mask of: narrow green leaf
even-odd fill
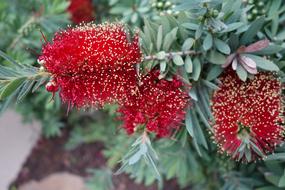
[[[190,110],[187,110],[185,120],[186,128],[191,137],[194,137],[194,133],[192,120]]]
[[[211,50],[207,57],[208,61],[214,64],[222,65],[223,64],[226,62],[226,57],[222,54],[216,51],[212,50],[212,52]]]
[[[228,27],[220,33],[227,33],[235,30],[243,26],[245,24],[242,22],[234,22],[236,23],[232,23],[226,26]]]
[[[196,31],[199,27],[199,25],[198,24],[190,23],[185,23],[181,25],[186,28],[191,30],[195,30]]]
[[[25,81],[26,77],[20,77],[22,78],[18,78],[13,80],[6,85],[2,91],[0,95],[0,100],[2,100],[11,95],[21,84]]]
[[[264,160],[280,160],[285,161],[285,153],[275,153],[270,155]]]
[[[185,69],[187,73],[192,73],[193,71],[193,64],[190,56],[188,54],[185,59]]]
[[[202,79],[202,83],[208,87],[209,88],[215,90],[219,89],[219,87],[215,84],[206,80]]]
[[[208,33],[205,38],[203,42],[203,49],[206,51],[210,49],[212,47],[213,43],[213,39],[211,34],[209,33]]]
[[[279,45],[271,44],[273,45],[270,45],[267,47],[259,51],[253,53],[259,55],[268,55],[275,54],[285,49],[281,46]]]
[[[271,183],[277,186],[278,186],[280,178],[280,177],[275,175],[271,173],[266,173],[265,175],[265,179]]]
[[[163,29],[161,24],[158,29],[157,37],[157,41],[156,45],[157,47],[157,51],[161,51],[160,50],[162,44],[163,34]]]
[[[11,63],[15,66],[21,67],[21,65],[19,63],[9,56],[2,51],[0,49],[0,56],[6,60]]]
[[[241,39],[241,43],[245,45],[251,42],[252,42],[258,31],[262,28],[265,21],[265,19],[266,18],[262,17],[258,19],[254,21],[253,21],[248,30],[242,35]]]
[[[32,91],[33,92],[34,92],[42,85],[50,78],[48,77],[42,77],[44,78],[40,78],[37,82],[36,80],[36,83],[33,88]]]
[[[18,95],[17,100],[18,103],[30,92],[32,88],[35,83],[35,81],[31,80],[27,81],[26,81],[24,85],[22,87]]]
[[[200,118],[201,118],[201,120],[207,128],[211,131],[212,131],[212,127],[210,125],[208,121],[207,116],[205,116],[205,115],[202,111],[199,104],[195,103],[195,108],[197,112],[198,113]]]
[[[230,54],[231,51],[229,46],[228,45],[228,44],[223,41],[219,39],[215,38],[214,43],[217,49],[222,53],[226,54]]]
[[[198,97],[196,88],[194,85],[194,88],[193,86],[189,92],[189,95],[193,100],[198,101]]]
[[[192,115],[193,118],[194,130],[196,134],[196,138],[199,143],[200,144],[206,149],[208,149],[208,147],[206,139],[200,125],[196,114],[194,112]]]
[[[156,55],[159,60],[164,60],[166,58],[166,54],[165,51],[161,51],[156,54]]]
[[[184,61],[180,55],[175,55],[174,54],[173,61],[177,66],[181,66],[184,65]]]
[[[172,32],[170,32],[167,34],[166,34],[163,45],[163,50],[168,51],[171,46],[177,38],[177,35],[178,27],[175,28],[170,31]]]
[[[285,187],[285,169],[284,172],[282,176],[279,181],[278,187]]]
[[[160,64],[160,71],[161,73],[165,72],[166,68],[166,64],[167,66],[166,61],[161,61]]]
[[[275,13],[278,13],[278,10],[282,2],[282,0],[274,0],[274,2],[273,0],[269,10],[268,15],[270,17],[272,17],[277,14]]]
[[[203,27],[201,24],[199,27],[195,32],[195,39],[199,39],[201,36],[203,32]]]
[[[185,40],[182,46],[182,51],[186,51],[190,49],[191,49],[191,48],[193,45],[195,41],[193,38],[189,38]]]
[[[247,72],[239,63],[237,66],[237,70],[236,71],[239,77],[242,81],[246,81],[247,77]]]
[[[192,77],[194,81],[198,81],[198,79],[199,79],[202,68],[201,62],[200,62],[199,58],[196,57],[193,62],[193,70]]]
[[[219,65],[213,65],[210,70],[206,78],[206,80],[211,81],[215,79],[223,72],[223,68]]]
[[[243,54],[246,56],[250,58],[256,62],[257,67],[263,69],[267,71],[279,71],[279,70],[278,66],[269,60],[266,59],[259,56],[254,55],[250,54]]]

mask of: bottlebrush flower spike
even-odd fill
[[[73,106],[81,107],[90,106],[99,106],[116,101],[123,101],[126,97],[129,91],[136,88],[136,71],[134,65],[141,61],[141,54],[138,41],[138,35],[135,35],[130,42],[129,35],[123,24],[110,24],[106,23],[101,25],[87,24],[56,33],[52,43],[46,43],[42,49],[42,54],[39,58],[47,72],[51,73],[53,80],[56,81],[60,89],[60,95],[63,101]]]
[[[281,92],[282,88],[281,82],[272,73],[266,72],[261,72],[254,76],[254,78],[245,82],[241,81],[237,76],[235,72],[227,70],[227,71],[221,78],[221,87],[216,91],[214,93],[212,101],[212,109],[215,120],[214,129],[214,138],[219,147],[221,152],[225,152],[230,155],[233,159],[249,162],[254,160],[257,158],[262,158],[268,153],[272,152],[277,145],[281,144],[284,140],[284,122],[282,100]]]
[[[68,10],[70,13],[72,17],[72,21],[76,24],[78,24],[82,22],[89,22],[93,20],[94,18],[94,12],[93,14],[94,9],[91,0],[70,0],[70,4],[68,8]]]
[[[158,79],[159,75],[159,71],[151,71],[150,73],[142,77],[140,86],[138,86],[136,90],[132,92],[132,96],[130,97],[128,102],[121,106],[118,111],[122,114],[120,119],[124,121],[124,127],[130,135],[141,127],[145,127],[147,131],[156,133],[160,137],[169,136],[173,130],[178,129],[185,115],[185,108],[188,104],[190,98],[187,95],[184,91],[180,89],[183,83],[174,77],[172,81],[168,81],[164,79]]]
[[[223,68],[225,68],[232,64],[232,70],[237,70],[237,65],[239,64],[249,73],[253,74],[257,74],[257,67],[255,61],[245,55],[242,54],[245,53],[250,53],[254,52],[259,51],[269,46],[269,40],[265,39],[266,40],[261,40],[250,45],[246,47],[247,46],[242,46],[238,49],[236,53],[230,54],[227,58],[225,64],[222,65]]]

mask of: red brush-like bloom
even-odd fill
[[[42,54],[39,58],[39,62],[43,63],[46,70],[52,74],[53,82],[60,87],[60,95],[63,101],[69,103],[70,105],[79,107],[99,105],[99,106],[116,101],[123,101],[126,97],[129,91],[136,88],[136,75],[135,64],[141,62],[141,54],[137,35],[130,42],[129,35],[122,24],[104,24],[100,25],[90,24],[73,28],[57,33],[56,33],[52,43],[45,44],[42,50]]]
[[[185,108],[189,102],[189,98],[186,93],[181,90],[182,83],[175,77],[174,77],[172,81],[168,81],[164,79],[158,80],[159,72],[157,71],[151,71],[150,73],[142,78],[139,85],[136,90],[132,91],[132,95],[129,99],[129,101],[119,108],[119,112],[122,114],[121,118],[124,122],[124,127],[127,131],[130,134],[137,130],[139,127],[144,126],[149,132],[153,132],[162,137],[169,135],[172,131],[180,126],[181,122],[184,118],[185,114]]]
[[[94,9],[92,4],[92,0],[71,0],[69,5],[68,10],[70,13],[72,17],[72,21],[77,24],[78,24],[82,22],[89,22],[93,20],[94,18],[94,12],[93,14]]]
[[[234,159],[248,162],[262,157],[266,154],[273,151],[276,145],[278,145],[283,142],[284,138],[283,134],[284,130],[283,124],[284,120],[281,115],[283,111],[281,91],[282,89],[281,82],[271,73],[261,72],[254,76],[254,78],[245,82],[241,81],[233,71],[227,71],[221,78],[222,83],[219,89],[213,94],[212,106],[213,114],[215,119],[214,132],[214,137],[221,151],[230,155]]]

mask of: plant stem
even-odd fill
[[[202,52],[198,52],[191,50],[187,51],[185,51],[173,52],[165,53],[165,57],[168,59],[171,59],[176,55],[184,56],[189,55],[196,55],[201,53]],[[145,56],[143,60],[144,61],[146,61],[159,60],[157,56],[155,55],[147,55],[149,56]]]

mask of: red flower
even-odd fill
[[[99,106],[116,101],[122,101],[126,98],[126,94],[131,90],[136,88],[136,72],[134,64],[141,62],[141,54],[138,42],[138,35],[134,37],[132,42],[128,40],[128,34],[123,25],[119,24],[104,24],[100,25],[90,24],[74,28],[70,28],[65,31],[56,33],[52,43],[47,43],[43,48],[39,61],[44,63],[46,70],[52,74],[53,80],[60,88],[60,95],[63,101],[68,103],[73,106],[81,107],[88,106]]]
[[[182,84],[178,79],[174,77],[172,81],[168,81],[164,79],[158,80],[159,71],[151,71],[148,75],[144,76],[141,80],[141,84],[136,90],[132,92],[133,96],[129,97],[129,101],[119,108],[119,112],[122,114],[121,118],[124,122],[124,127],[130,135],[141,126],[145,126],[148,131],[156,133],[158,136],[163,137],[169,135],[173,130],[178,128],[184,118],[185,112],[184,110],[188,103],[189,99],[186,93],[179,88]]]
[[[241,81],[233,71],[227,71],[221,78],[222,85],[220,87],[213,95],[212,106],[213,114],[215,119],[214,132],[214,137],[221,151],[224,151],[236,160],[251,161],[257,158],[261,158],[266,154],[273,151],[276,145],[278,145],[283,142],[284,138],[283,133],[284,132],[282,112],[281,82],[271,73],[258,73],[252,80],[248,80],[245,82]]]
[[[94,18],[93,10],[94,10],[92,3],[92,0],[71,0],[70,4],[68,8],[68,10],[70,13],[72,17],[72,21],[77,24],[78,24],[82,22],[89,22],[93,20]]]

